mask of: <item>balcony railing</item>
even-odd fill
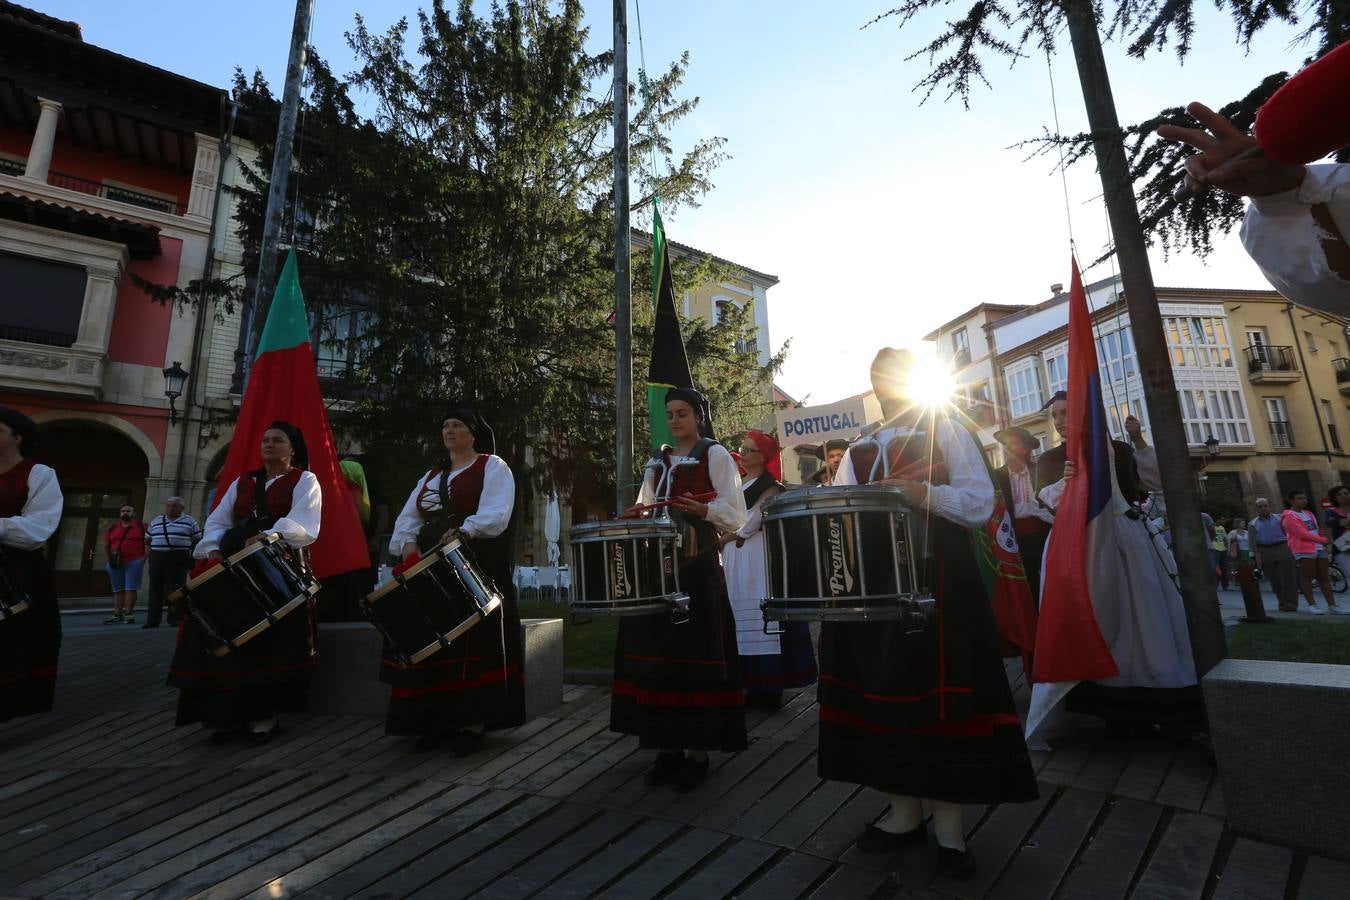
[[[1250,374],[1272,372],[1296,374],[1298,370],[1292,346],[1256,344],[1248,346],[1244,351],[1247,361],[1247,369]]]
[[[5,158],[0,158],[0,174],[19,176],[23,175],[26,170],[26,165],[25,161]]]
[[[130,189],[114,186],[72,175],[51,171],[47,180],[50,185],[132,205],[180,216],[186,212],[186,206],[174,200],[143,193]]]
[[[1292,449],[1296,447],[1291,423],[1287,421],[1272,420],[1269,424],[1273,448],[1282,449]]]
[[[72,332],[57,332],[0,324],[0,339],[39,345],[58,347],[71,347],[75,342],[77,335]]]
[[[1335,373],[1336,381],[1338,385],[1345,385],[1350,384],[1350,359],[1346,358],[1337,358],[1332,361]]]

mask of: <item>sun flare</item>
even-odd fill
[[[915,362],[911,372],[908,387],[909,401],[925,408],[939,407],[951,403],[956,390],[956,381],[954,375],[940,359],[935,356],[915,354]]]

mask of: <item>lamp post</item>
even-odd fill
[[[180,361],[174,361],[171,367],[162,370],[164,381],[164,395],[168,398],[170,407],[170,424],[177,424],[177,413],[175,403],[176,399],[182,395],[184,387],[191,373],[183,369]]]

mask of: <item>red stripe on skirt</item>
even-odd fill
[[[987,737],[992,735],[996,727],[1003,726],[1020,727],[1020,719],[1014,714],[981,714],[965,720],[932,723],[928,725],[909,728],[882,726],[843,710],[823,705],[820,708],[820,722],[856,728],[875,733],[955,737]]]
[[[702,665],[721,666],[725,665],[725,660],[721,659],[709,660],[682,658],[668,658],[647,656],[624,653],[623,659],[664,664],[687,665]]]
[[[32,678],[41,678],[56,677],[58,674],[58,667],[44,667],[31,669],[16,675],[0,678],[0,685],[4,685],[16,683]]]
[[[858,686],[844,681],[826,673],[819,674],[819,681],[827,681],[859,695],[866,699],[881,702],[916,702],[928,699],[934,696],[943,695],[950,693],[965,694],[974,694],[974,688],[970,687],[943,686],[937,687],[916,695],[903,695],[881,694],[869,692]]]
[[[669,707],[739,707],[744,705],[743,691],[661,691],[646,689],[631,682],[616,680],[613,684],[613,691],[615,695],[631,697],[644,706]]]
[[[503,667],[486,672],[471,681],[455,680],[425,687],[405,688],[393,688],[391,694],[392,699],[405,699],[436,694],[459,692],[506,682],[515,671],[514,667]]]

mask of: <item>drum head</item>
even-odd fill
[[[768,501],[764,508],[764,521],[768,522],[796,516],[814,516],[837,512],[879,512],[903,514],[908,508],[899,489],[891,484],[827,486],[808,490],[788,492]]]
[[[569,538],[572,543],[583,543],[640,538],[674,539],[678,533],[678,528],[674,523],[667,520],[647,519],[627,519],[599,522],[589,522],[574,526],[569,531]]]

